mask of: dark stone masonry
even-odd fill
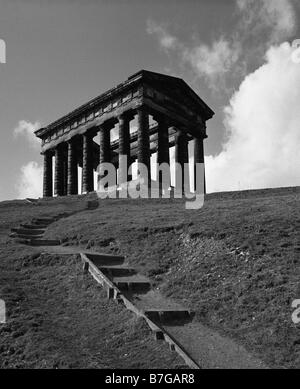
[[[87,193],[94,190],[94,173],[102,162],[112,162],[116,168],[120,167],[118,174],[118,185],[132,179],[119,161],[122,156],[127,156],[128,167],[135,160],[146,165],[150,175],[150,158],[152,153],[157,153],[157,163],[170,163],[169,148],[175,146],[175,161],[182,165],[189,160],[188,142],[193,140],[194,144],[193,150],[195,163],[204,163],[204,155],[203,142],[206,137],[206,121],[213,117],[214,113],[205,103],[182,79],[148,71],[142,70],[114,88],[78,108],[47,126],[36,131],[36,136],[42,140],[42,153],[44,157],[44,178],[43,197],[60,196],[78,194],[78,166],[82,167],[82,192]],[[111,140],[111,131],[118,123],[119,135],[115,140]],[[130,131],[130,124],[137,116],[137,131]],[[53,157],[55,157],[54,172],[54,184],[52,179],[53,173]],[[155,122],[150,125],[150,114]],[[99,135],[99,144],[93,140]],[[181,179],[184,180],[184,168]]]

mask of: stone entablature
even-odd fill
[[[137,89],[135,91],[129,92],[119,99],[115,99],[113,102],[105,103],[98,105],[93,108],[88,108],[86,114],[84,111],[81,115],[77,114],[74,115],[70,113],[70,117],[66,117],[62,122],[57,125],[52,125],[46,128],[44,133],[48,134],[42,137],[42,144],[43,150],[48,150],[47,144],[60,139],[63,138],[67,140],[77,134],[84,132],[93,126],[97,126],[114,117],[121,109],[122,113],[124,110],[133,109],[138,105],[141,94],[141,90]],[[40,134],[44,134],[42,128]],[[35,134],[39,136],[39,132]]]
[[[187,151],[188,141],[194,138],[199,140],[194,144],[203,149],[203,140],[206,138],[206,121],[210,119],[214,113],[188,85],[182,79],[142,70],[130,77],[123,83],[92,100],[47,126],[36,131],[36,136],[42,140],[42,153],[45,157],[44,166],[44,196],[53,196],[52,180],[49,176],[53,169],[51,157],[55,156],[55,173],[54,192],[58,195],[73,194],[77,193],[78,178],[75,177],[78,164],[83,170],[83,190],[88,192],[93,190],[93,169],[103,162],[113,162],[117,167],[120,156],[127,155],[129,161],[137,159],[150,167],[150,155],[156,151],[160,160],[169,162],[169,148],[175,145],[176,149],[178,162],[184,162],[188,156]],[[119,124],[119,138],[111,142],[110,130]],[[130,131],[130,123],[136,115],[138,126],[135,132]],[[92,140],[99,132],[100,146]],[[153,117],[155,123],[149,126],[149,114]],[[198,155],[203,154],[203,150],[199,150]]]

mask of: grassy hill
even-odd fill
[[[300,188],[279,189],[215,194],[207,196],[204,206],[200,211],[190,211],[185,209],[183,200],[102,200],[97,210],[85,210],[85,197],[70,197],[66,199],[42,200],[37,207],[20,202],[8,202],[0,204],[1,283],[0,296],[8,301],[13,315],[12,329],[0,337],[1,360],[5,366],[21,363],[18,355],[26,355],[25,366],[51,365],[85,367],[89,366],[136,367],[135,363],[147,367],[174,367],[182,362],[162,346],[151,341],[143,343],[149,334],[141,323],[131,324],[132,316],[106,300],[97,286],[82,274],[79,264],[71,257],[65,262],[58,257],[41,257],[36,249],[14,246],[7,238],[8,229],[38,214],[49,215],[67,210],[74,211],[74,215],[52,224],[46,232],[46,237],[63,239],[64,245],[76,245],[105,252],[125,254],[130,264],[152,278],[162,293],[195,310],[197,320],[236,340],[271,367],[300,368],[300,330],[291,321],[291,302],[300,297],[299,277],[300,273]],[[21,324],[34,314],[30,321],[35,326]],[[53,323],[59,330],[53,334]],[[163,347],[158,358],[157,347]],[[132,355],[127,360],[119,355]],[[19,326],[24,332],[17,336]],[[44,351],[51,349],[50,356]]]

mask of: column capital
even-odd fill
[[[187,135],[187,133],[183,130],[179,128],[179,130],[178,128],[175,134],[175,143],[177,144],[179,142],[188,142]]]
[[[40,153],[40,155],[44,156],[46,155],[50,156],[54,156],[55,154],[55,148],[51,149],[53,148],[46,150]]]
[[[170,126],[170,119],[164,114],[160,112],[154,112],[156,113],[152,113],[153,118],[158,124],[162,122],[166,124],[168,126]]]
[[[113,127],[114,129],[115,123],[113,121],[109,120],[106,121],[98,125],[98,130],[103,131],[110,131]]]
[[[97,131],[96,127],[94,128],[90,128],[85,131],[87,132],[81,133],[82,137],[84,137],[88,139],[93,139],[97,133]],[[71,141],[73,138],[70,139],[70,140]]]
[[[68,147],[70,147],[74,145],[76,141],[74,138],[75,137],[72,138],[68,140],[67,140],[66,144],[67,142]]]
[[[123,112],[117,115],[117,119],[119,122],[122,121],[130,121],[134,119],[134,113],[131,111],[123,111]]]
[[[206,133],[206,124],[204,123],[198,123],[192,128],[194,129],[193,133],[193,137],[195,138],[206,139],[208,137]]]
[[[135,114],[138,114],[139,112],[143,112],[149,115],[151,114],[150,109],[147,105],[143,104],[141,105],[136,108],[135,109]]]
[[[64,149],[66,144],[65,142],[62,142],[58,144],[55,148],[55,153],[60,152]]]

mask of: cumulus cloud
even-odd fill
[[[240,47],[238,42],[229,41],[223,37],[217,40],[213,41],[211,45],[201,44],[194,46],[188,46],[182,42],[168,31],[165,25],[161,25],[151,20],[147,24],[147,32],[156,36],[158,40],[160,47],[167,52],[173,51],[178,55],[182,63],[189,64],[198,76],[204,76],[210,82],[209,85],[213,87],[219,80],[220,77],[230,70],[232,66],[239,58]]]
[[[32,161],[21,167],[21,171],[16,187],[18,194],[18,198],[22,199],[29,197],[33,198],[42,196],[43,169],[37,162]]]
[[[20,136],[25,137],[25,138],[34,149],[39,149],[40,147],[40,140],[35,136],[34,131],[35,131],[41,127],[40,123],[38,122],[32,123],[28,121],[24,120],[20,120],[13,132],[15,137],[16,138]]]
[[[183,52],[183,57],[185,61],[189,62],[199,75],[202,75],[209,79],[209,81],[213,81],[213,86],[216,78],[222,76],[229,71],[239,58],[240,52],[240,47],[238,43],[231,42],[222,37],[218,40],[213,42],[211,46],[205,44],[201,44],[193,48],[185,49]]]
[[[232,32],[213,40],[208,44],[201,42],[196,43],[183,42],[169,32],[166,25],[160,24],[153,21],[148,21],[147,28],[147,32],[156,36],[160,45],[165,51],[169,52],[173,51],[179,58],[182,64],[189,65],[197,77],[205,79],[209,88],[220,90],[220,86],[225,90],[231,89],[227,87],[228,81],[232,83],[232,78],[241,80],[246,76],[248,63],[256,62],[260,63],[264,53],[271,45],[278,44],[292,37],[296,30],[297,25],[295,8],[292,0],[236,0],[237,12],[239,19]]]
[[[148,20],[147,23],[147,30],[148,34],[155,34],[158,39],[159,43],[162,48],[166,50],[179,48],[181,45],[176,37],[170,34],[167,30],[165,26],[159,24],[152,20]]]
[[[265,63],[254,72],[248,75],[241,84],[239,90],[234,94],[225,110],[225,125],[227,133],[227,140],[223,147],[223,151],[215,157],[211,156],[206,158],[208,191],[212,192],[216,191],[300,185],[300,112],[299,108],[300,100],[300,65],[295,63],[290,59],[293,49],[289,43],[284,43],[279,46],[273,46],[267,51]]]
[[[168,52],[172,51],[194,71],[196,76],[205,80],[211,89],[225,87],[228,95],[228,82],[231,86],[240,85],[235,91],[224,109],[226,140],[219,155],[206,157],[207,181],[208,192],[300,185],[300,112],[299,108],[300,98],[300,65],[292,61],[291,56],[294,49],[285,41],[293,37],[297,28],[296,1],[290,0],[236,0],[238,20],[232,32],[208,43],[201,42],[184,42],[173,36],[162,25],[147,31],[156,35],[161,46]],[[163,37],[167,38],[164,44]]]
[[[294,6],[292,0],[237,0],[237,5],[243,17],[243,24],[245,29],[248,30],[248,34],[258,34],[267,33],[269,36],[267,44],[281,43],[284,40],[291,37],[291,35],[295,32],[296,26],[296,16]]]

